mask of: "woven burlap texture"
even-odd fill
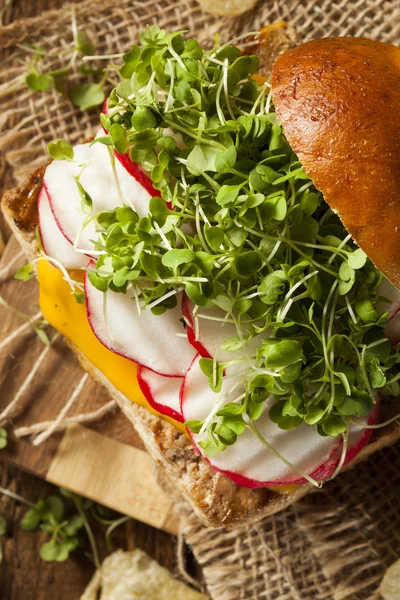
[[[400,555],[400,512],[398,501],[400,486],[400,450],[398,446],[376,454],[370,461],[343,475],[320,491],[313,493],[289,509],[241,532],[227,532],[221,529],[211,530],[204,527],[189,509],[184,509],[183,532],[203,570],[208,589],[213,600],[373,600],[379,598],[378,588],[385,568]],[[303,0],[260,1],[253,11],[237,19],[215,17],[204,14],[194,0],[87,0],[75,6],[77,23],[94,38],[99,54],[111,54],[124,51],[137,39],[140,28],[153,22],[169,29],[186,29],[204,42],[210,42],[217,31],[223,41],[281,18],[291,22],[303,40],[324,36],[352,35],[369,37],[400,44],[400,5],[399,1],[364,0],[331,2],[327,0]],[[18,45],[31,42],[39,43],[49,50],[45,66],[56,69],[61,65],[60,48],[68,46],[72,41],[70,8],[65,7],[60,11],[50,11],[33,19],[17,22],[0,30],[0,48],[3,58],[3,67],[0,73],[0,98],[2,102],[0,121],[2,156],[13,169],[17,181],[45,160],[47,143],[61,136],[74,143],[90,135],[99,121],[96,111],[83,114],[72,107],[69,101],[55,91],[39,94],[31,91],[24,84],[27,54]]]

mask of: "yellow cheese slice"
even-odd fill
[[[60,270],[47,261],[38,262],[38,278],[40,290],[40,305],[44,318],[57,330],[75,345],[107,378],[113,385],[117,389],[133,402],[145,407],[154,414],[159,415],[148,403],[141,391],[137,379],[137,367],[134,362],[111,351],[101,344],[92,331],[87,317],[85,304],[78,304]],[[71,277],[76,281],[82,281],[83,277],[82,271],[71,272]],[[184,425],[168,417],[164,417],[180,430],[185,431]]]

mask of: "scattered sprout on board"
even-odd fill
[[[65,61],[63,68],[54,70],[47,68],[46,64],[49,59],[51,65],[51,57],[46,48],[36,44],[28,44],[18,45],[21,49],[26,51],[28,57],[26,62],[28,71],[25,78],[26,85],[31,89],[37,92],[44,92],[54,89],[60,93],[69,96],[73,104],[83,111],[93,108],[102,104],[106,98],[104,88],[108,78],[108,69],[100,68],[93,68],[84,58],[95,56],[96,49],[92,40],[88,33],[84,31],[78,31],[74,10],[72,10],[72,41],[70,47],[58,49],[58,58],[64,55]],[[76,84],[73,75],[77,72],[84,78],[84,82]]]
[[[1,450],[7,447],[8,443],[8,434],[7,430],[3,427],[0,427],[0,450]]]
[[[20,524],[22,529],[28,531],[33,531],[40,529],[49,535],[50,539],[41,545],[39,553],[41,558],[45,561],[64,562],[73,551],[83,546],[85,542],[84,535],[85,531],[91,547],[91,557],[97,569],[100,565],[99,555],[92,527],[91,520],[94,520],[106,527],[104,534],[108,549],[112,551],[111,533],[120,525],[128,521],[129,517],[116,516],[107,508],[82,497],[64,488],[59,488],[61,495],[72,502],[75,508],[75,513],[71,512],[65,504],[65,500],[58,496],[50,496],[35,503],[25,514]]]

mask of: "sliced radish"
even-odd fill
[[[163,315],[154,315],[150,309],[143,310],[139,315],[135,301],[131,299],[129,292],[125,294],[108,291],[104,293],[95,288],[90,282],[86,273],[85,278],[85,292],[88,317],[92,330],[101,343],[114,352],[134,361],[155,372],[168,377],[180,377],[184,375],[190,365],[195,353],[185,337],[181,336],[184,330],[181,320],[181,312],[178,298],[177,307],[166,311]]]
[[[160,413],[168,416],[179,422],[183,422],[183,419],[180,408],[180,389],[183,379],[180,377],[164,377],[150,370],[140,366],[137,375],[139,385],[145,397],[151,406]]]
[[[379,294],[391,301],[390,303],[382,301],[378,304],[378,313],[383,314],[389,311],[388,322],[385,331],[385,335],[389,338],[393,345],[400,343],[400,290],[393,286],[389,280],[384,279],[378,290]]]
[[[59,227],[66,239],[72,244],[76,244],[81,249],[86,249],[89,256],[93,247],[93,242],[98,236],[96,229],[96,220],[92,221],[84,227],[86,217],[81,208],[82,202],[77,183],[74,178],[79,175],[79,180],[84,189],[90,196],[93,202],[91,215],[95,215],[100,212],[112,210],[117,207],[125,205],[132,206],[140,216],[148,215],[148,207],[151,196],[121,165],[119,161],[115,161],[115,174],[108,149],[104,144],[97,143],[93,145],[87,144],[78,145],[74,149],[74,161],[53,161],[46,169],[44,181],[52,212]]]
[[[44,251],[49,257],[53,258],[62,264],[67,269],[79,269],[87,265],[89,259],[84,255],[77,252],[73,247],[65,238],[61,232],[53,216],[46,191],[43,186],[38,197],[38,222],[41,239]]]
[[[269,336],[268,332],[258,335],[253,338],[242,347],[237,350],[229,351],[221,349],[221,345],[229,338],[233,337],[237,337],[238,333],[235,324],[230,322],[222,322],[226,314],[221,308],[207,308],[199,307],[197,313],[197,326],[196,320],[193,316],[194,305],[185,293],[182,300],[182,313],[185,319],[188,328],[186,328],[188,339],[191,344],[202,357],[214,357],[217,362],[227,362],[232,360],[254,356],[263,339]]]
[[[115,155],[122,165],[132,177],[134,177],[147,192],[152,196],[156,196],[160,197],[161,195],[160,191],[155,189],[152,184],[151,180],[148,175],[144,172],[138,164],[132,161],[130,157],[128,152],[124,154],[119,153],[115,149]],[[107,115],[109,111],[108,107],[108,103],[109,99],[107,98],[103,106],[102,112]],[[108,134],[108,132],[103,125],[103,129],[106,134]]]
[[[342,438],[323,437],[305,423],[293,430],[288,431],[282,430],[269,419],[269,411],[275,401],[272,397],[266,401],[264,413],[257,422],[257,426],[263,436],[274,449],[298,469],[318,481],[324,481],[331,477],[339,463],[341,455]],[[244,433],[240,435],[235,443],[213,458],[205,457],[216,470],[224,473],[241,486],[248,487],[260,487],[304,483],[306,480],[263,445],[247,428]],[[201,370],[199,364],[200,355],[196,356],[184,380],[181,390],[181,408],[184,420],[204,420],[215,408],[217,397],[209,388],[207,379]],[[226,372],[229,377],[225,379],[219,396],[222,400],[220,406],[237,399],[243,389],[243,384],[240,380],[241,375],[235,375],[235,367],[227,367]],[[345,465],[354,458],[369,439],[372,431],[353,425],[349,437]],[[198,451],[204,456],[204,450],[197,444],[206,437],[206,433],[196,434],[189,432]],[[376,421],[377,409],[367,418],[370,423]]]
[[[141,168],[138,164],[132,161],[129,155],[129,153],[123,154],[120,153],[115,150],[115,155],[122,165],[126,170],[147,192],[151,197],[155,196],[160,197],[161,195],[160,191],[155,189],[152,184],[151,180]]]

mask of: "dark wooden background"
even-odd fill
[[[0,567],[0,600],[78,600],[94,570],[94,566],[83,552],[74,553],[73,557],[63,563],[46,563],[40,559],[38,552],[41,545],[46,538],[45,534],[33,532],[22,532],[19,523],[27,507],[0,494],[0,515],[6,519],[8,524],[7,535],[2,541],[4,557]],[[173,571],[176,566],[175,559],[175,548],[176,540],[173,536],[136,521],[131,520],[117,531],[114,537],[116,546],[128,549],[139,547],[147,552],[165,566]],[[13,491],[32,501],[58,492],[49,484],[3,463],[0,455],[0,486]],[[42,11],[61,7],[66,0],[0,0],[0,11],[5,8],[2,17],[2,26],[19,19],[39,15]],[[12,176],[0,156],[0,197],[5,189],[13,185]],[[103,557],[107,554],[102,531],[98,530],[95,535]]]

